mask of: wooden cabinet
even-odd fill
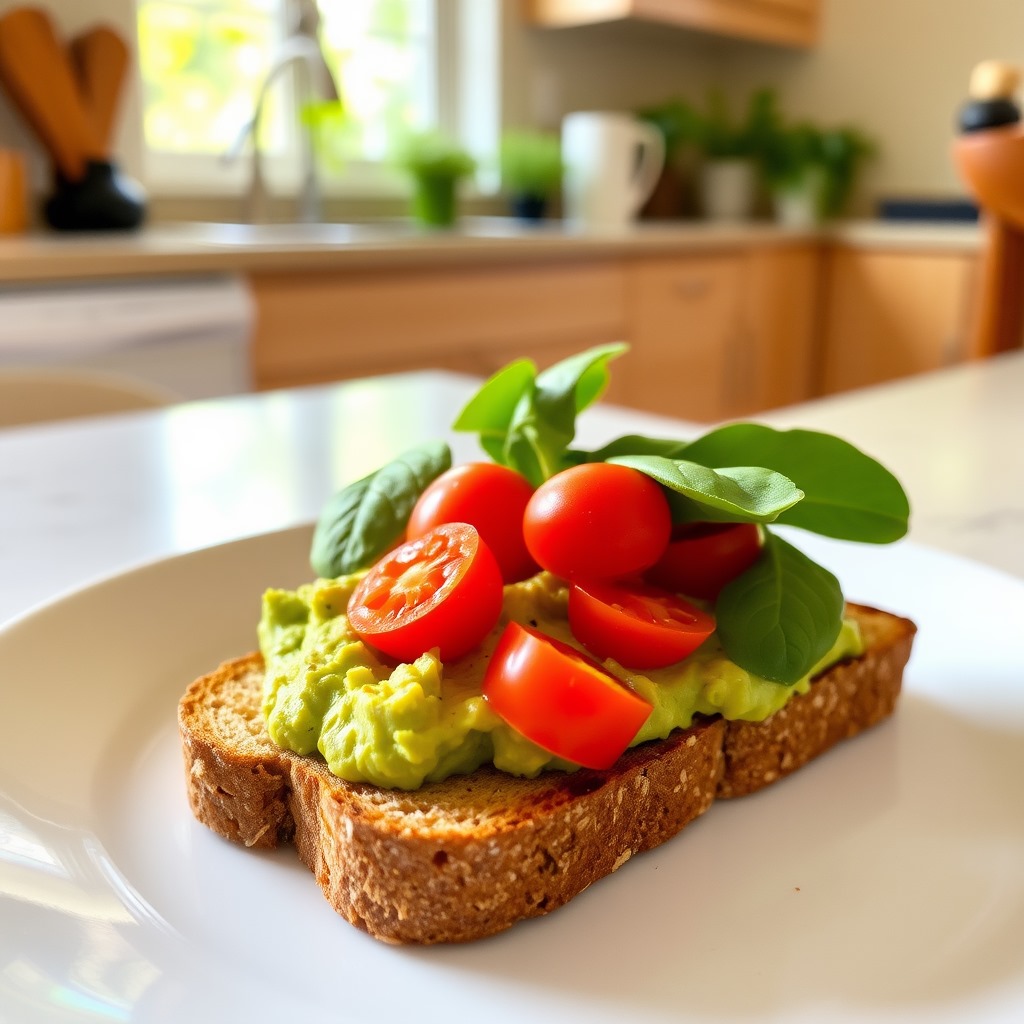
[[[627,338],[633,348],[616,372],[622,374],[630,404],[678,418],[706,421],[738,417],[810,397],[816,311],[818,257],[814,245],[757,247],[691,257],[648,258],[631,262],[626,268],[628,321]]]
[[[629,355],[616,364],[607,400],[701,422],[742,415],[809,397],[816,262],[812,245],[741,246],[686,257],[608,257],[580,262],[513,263],[485,267],[253,273],[252,281],[257,313],[253,352],[254,378],[262,389],[437,367],[486,377],[515,358],[530,357],[541,367],[595,344],[624,341],[632,345]]]
[[[820,392],[829,394],[939,368],[962,360],[967,356],[968,334],[978,258],[975,253],[958,251],[908,251],[835,247],[830,250],[826,259],[823,303],[825,311],[820,372]]]
[[[548,27],[562,27],[629,19],[638,19],[691,28],[723,35],[803,48],[813,46],[817,40],[821,0],[522,0],[523,11],[527,22]]]
[[[426,368],[443,368],[485,377],[513,359],[528,356],[543,366],[594,344],[621,340],[625,333],[624,285],[618,265],[602,261],[514,264],[491,267],[456,267],[439,270],[411,269],[256,273],[251,277],[256,307],[253,370],[259,388],[281,387]]]

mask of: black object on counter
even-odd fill
[[[958,121],[959,131],[965,133],[994,128],[1019,122],[1021,118],[1020,108],[1011,100],[1004,97],[984,100],[971,100],[961,109]]]
[[[99,231],[136,229],[144,222],[146,210],[145,193],[135,181],[122,174],[112,161],[89,161],[82,179],[75,181],[68,181],[58,174],[55,183],[55,190],[44,206],[44,213],[47,223],[57,231]]]
[[[932,223],[971,223],[979,221],[979,209],[976,203],[968,198],[933,198],[889,197],[880,199],[878,206],[878,214],[881,220],[890,221]]]

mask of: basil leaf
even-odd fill
[[[728,467],[715,470],[691,461],[670,459],[655,455],[614,456],[606,461],[638,469],[687,501],[673,501],[673,521],[721,520],[763,523],[775,521],[782,512],[799,502],[804,495],[788,478],[771,470],[758,467]]]
[[[536,368],[533,362],[526,358],[510,363],[489,378],[466,404],[453,422],[453,429],[462,432],[477,432],[489,437],[499,437],[503,442],[517,404],[524,392],[532,388],[536,373]]]
[[[809,673],[834,644],[841,628],[844,600],[836,577],[775,534],[768,533],[762,553],[757,562],[723,589],[716,603],[716,629],[726,654],[740,667],[769,680],[789,685]]]
[[[652,438],[641,435],[625,435],[610,442],[601,448],[591,452],[571,452],[572,456],[578,456],[577,461],[594,462],[606,461],[616,456],[629,455],[660,455],[667,458],[680,458],[688,443],[677,439]]]
[[[524,475],[536,486],[570,464],[568,447],[575,435],[575,422],[577,414],[598,398],[609,382],[608,362],[626,350],[627,346],[615,344],[595,347],[553,365],[536,376],[533,387],[524,389],[515,407],[505,441],[504,462]]]
[[[777,523],[795,526],[834,538],[873,543],[888,543],[903,537],[907,533],[910,510],[907,496],[896,477],[875,460],[847,442],[829,434],[800,429],[781,431],[758,424],[732,424],[712,431],[685,447],[685,458],[713,468],[740,464],[766,466],[795,480],[805,494],[804,500],[778,517]]]
[[[378,470],[340,490],[327,502],[315,527],[310,554],[310,563],[314,573],[323,578],[332,578],[370,566],[400,538],[418,498],[434,479],[452,466],[451,451],[445,442],[433,442],[407,452]]]
[[[610,378],[608,363],[628,350],[628,346],[620,343],[593,347],[554,364],[540,373],[537,378],[538,400],[542,406],[554,405],[560,408],[572,399],[571,405],[573,414],[581,412],[596,401],[606,389]],[[567,425],[571,430],[569,441],[574,434],[574,424],[571,419]]]

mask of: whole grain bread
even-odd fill
[[[190,804],[196,817],[220,835],[250,847],[271,848],[291,840],[337,913],[380,940],[398,943],[464,942],[502,931],[520,920],[551,912],[640,852],[659,846],[708,809],[716,798],[749,794],[785,776],[840,741],[886,718],[896,705],[916,627],[907,619],[853,604],[847,609],[859,621],[867,648],[861,657],[836,665],[762,724],[705,719],[662,740],[632,748],[608,771],[548,772],[528,781],[488,768],[405,792],[345,782],[330,774],[320,758],[295,755],[278,747],[268,738],[260,708],[264,665],[258,653],[230,661],[190,684],[179,705],[179,720]]]

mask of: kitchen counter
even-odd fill
[[[86,235],[81,236],[45,234],[0,238],[0,285],[60,280],[149,275],[342,268],[367,268],[479,264],[697,252],[743,245],[818,239],[848,246],[933,251],[974,252],[981,243],[977,225],[936,225],[872,221],[845,222],[813,231],[790,230],[765,222],[718,224],[703,222],[651,222],[616,231],[577,231],[556,220],[527,228],[508,218],[466,218],[455,231],[428,232],[403,221],[356,224],[271,225],[185,224],[154,226],[134,234]]]
[[[451,419],[477,382],[455,374],[425,373],[193,403],[158,411],[0,431],[0,623],[66,590],[142,562],[313,520],[330,494],[425,437],[446,435]],[[988,564],[1024,579],[1024,448],[1013,440],[1024,434],[1024,353],[1013,354],[779,411],[763,419],[778,426],[800,426],[836,432],[888,464],[906,484],[913,506],[911,539]],[[581,418],[579,444],[595,446],[626,431],[684,437],[699,431],[694,425],[603,404]],[[451,436],[456,461],[480,456],[472,437]]]

